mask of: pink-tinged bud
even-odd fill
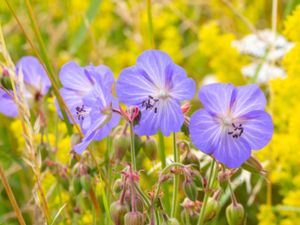
[[[137,212],[130,212],[125,215],[125,225],[143,225],[144,223],[144,216],[141,212],[135,211]]]
[[[226,209],[226,215],[227,221],[229,225],[242,225],[244,221],[244,216],[245,214],[244,209],[242,205],[238,203],[236,204],[231,203]]]
[[[127,204],[126,203],[122,203],[119,201],[115,201],[110,205],[110,209],[111,217],[115,225],[124,225],[125,218],[125,214],[129,211],[129,208]]]
[[[204,222],[206,222],[212,220],[217,214],[219,210],[220,206],[219,202],[215,199],[210,197],[208,200],[204,216]]]
[[[192,179],[185,179],[183,183],[183,188],[184,192],[189,199],[193,201],[196,201],[197,200],[198,192],[197,187]]]
[[[181,106],[181,109],[184,114],[188,112],[189,111],[191,106],[190,103],[185,103],[185,104]]]
[[[162,225],[180,225],[177,219],[175,218],[168,218],[167,220],[162,223]]]
[[[142,143],[144,144],[142,144],[145,155],[152,161],[155,161],[157,157],[158,148],[157,143],[154,139],[150,138],[148,138]]]
[[[121,135],[117,135],[114,139],[113,145],[114,155],[114,156],[117,162],[121,161],[127,151],[128,152],[130,149],[130,136],[125,134],[119,134]]]

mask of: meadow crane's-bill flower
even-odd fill
[[[51,86],[51,83],[43,67],[40,63],[37,58],[30,56],[24,56],[17,62],[15,72],[18,79],[22,75],[22,82],[24,82],[25,92],[25,96],[26,100],[31,101],[38,101],[47,93]],[[0,89],[0,112],[7,116],[12,117],[16,117],[18,113],[17,111],[17,107],[14,101],[13,97],[13,93],[11,90],[5,91]],[[18,85],[16,90],[18,94]],[[9,77],[9,71],[8,74]]]
[[[59,75],[60,80],[63,86],[60,90],[62,97],[76,122],[80,125],[83,132],[85,135],[90,125],[90,119],[88,115],[91,109],[83,103],[83,99],[89,94],[96,85],[101,84],[103,88],[108,90],[108,92],[111,92],[112,85],[114,81],[113,73],[107,66],[101,65],[97,66],[89,65],[84,67],[80,67],[77,63],[73,62],[67,62],[61,69]],[[62,114],[56,100],[56,106],[58,110],[58,113],[62,119]],[[69,117],[69,119],[72,124],[72,121]]]
[[[271,116],[264,111],[266,104],[265,96],[256,84],[236,87],[230,84],[210,84],[202,87],[199,92],[199,97],[205,108],[197,111],[191,116],[189,128],[192,142],[196,147],[205,153],[211,155],[216,159],[230,168],[237,168],[249,158],[251,154],[251,150],[258,150],[264,147],[271,139],[273,132],[273,124]]]
[[[83,103],[89,110],[89,121],[84,119],[82,125],[83,126],[88,128],[86,132],[85,136],[82,140],[82,142],[74,146],[74,151],[80,154],[84,151],[92,140],[100,140],[109,135],[111,131],[114,127],[118,125],[120,119],[120,115],[112,110],[119,108],[118,102],[113,96],[110,90],[103,86],[103,84],[97,84],[87,96],[83,98]]]
[[[175,64],[167,54],[158,50],[146,50],[138,58],[135,66],[127,68],[122,71],[116,84],[117,97],[121,102],[130,106],[139,106],[141,113],[141,117],[139,121],[135,126],[135,132],[139,135],[154,135],[160,129],[164,135],[168,136],[172,132],[179,132],[184,120],[184,116],[180,107],[180,101],[189,100],[194,96],[195,90],[195,83],[192,79],[187,77],[185,70],[181,67]]]

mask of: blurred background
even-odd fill
[[[92,0],[88,1],[76,0],[48,0],[40,1],[32,0],[31,5],[46,49],[46,53],[57,77],[61,66],[72,59],[83,66],[91,63],[95,65],[104,64],[110,67],[114,73],[116,79],[123,68],[134,64],[138,55],[143,51],[154,47],[167,52],[175,62],[185,68],[187,74],[195,79],[198,86],[214,82],[226,82],[238,85],[257,83],[262,87],[268,98],[267,110],[272,114],[275,126],[275,132],[271,143],[264,149],[255,153],[268,172],[266,179],[256,174],[241,174],[236,180],[236,191],[238,200],[245,206],[248,224],[273,225],[299,225],[300,217],[300,96],[300,11],[299,0],[232,0],[151,0],[153,29],[153,38],[149,31],[149,24],[146,0]],[[18,202],[28,224],[38,224],[33,202],[36,196],[32,172],[21,158],[25,143],[18,120],[8,118],[0,114],[0,162],[15,194]],[[43,168],[42,184],[46,192],[51,215],[55,216],[64,203],[68,203],[60,216],[57,224],[92,224],[94,212],[87,195],[74,196],[68,189],[68,179],[63,180],[50,168]],[[50,92],[45,100],[45,105],[47,118],[46,141],[51,153],[50,159],[62,165],[68,165],[70,160],[71,141],[64,124],[58,117],[54,105],[54,95]],[[35,54],[7,4],[4,0],[0,4],[0,21],[8,50],[15,63],[23,56]],[[38,41],[36,37],[25,1],[8,0],[24,30],[34,45],[39,49]],[[0,224],[18,224],[8,199],[2,185],[0,183]],[[92,146],[98,149],[97,156],[100,161],[105,159],[106,140]],[[150,174],[148,179],[142,179],[142,187],[151,188],[156,178]],[[141,155],[139,161],[146,170],[153,168],[152,162]],[[213,224],[226,224],[224,209]],[[195,94],[190,113],[201,106]],[[166,138],[166,152],[170,153],[171,138]],[[42,135],[36,135],[35,139],[38,147]],[[80,206],[80,212],[76,212],[75,207]]]

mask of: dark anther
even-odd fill
[[[157,107],[155,107],[155,104],[160,100],[155,98],[154,97],[149,95],[147,99],[142,102],[142,107],[145,107],[146,110],[150,109],[150,110],[154,108],[154,113],[157,113]]]
[[[78,120],[83,120],[86,113],[86,111],[84,107],[84,105],[80,106],[82,107],[77,106],[76,109],[76,113]]]
[[[241,136],[243,134],[244,130],[241,123],[240,125],[239,123],[239,126],[236,126],[233,122],[232,124],[233,130],[229,131],[228,133],[230,136],[231,134],[233,138],[237,138]]]

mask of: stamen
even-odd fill
[[[84,120],[84,118],[87,114],[87,112],[84,107],[84,105],[80,106],[82,107],[77,106],[76,109],[76,113],[78,120]]]
[[[149,95],[147,99],[142,102],[142,107],[145,107],[146,110],[150,109],[150,110],[154,109],[154,113],[157,113],[157,109],[158,110],[156,106],[155,108],[155,106],[159,100],[159,99],[152,97],[154,96]]]
[[[233,130],[229,131],[228,132],[229,135],[232,135],[233,138],[237,138],[241,136],[243,134],[244,130],[244,127],[243,129],[242,124],[239,124],[237,127],[233,122],[232,124]]]

